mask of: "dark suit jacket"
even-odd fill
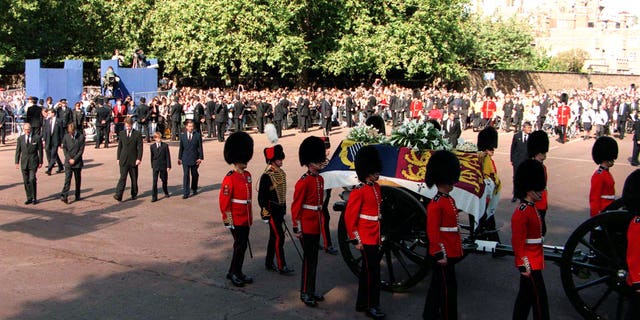
[[[32,134],[30,143],[28,146],[26,143],[27,140],[25,135],[20,136],[17,140],[17,143],[15,155],[15,164],[20,164],[20,167],[23,171],[28,169],[33,170],[37,169],[39,165],[42,165],[43,161],[43,151],[41,139],[39,135]]]
[[[216,119],[215,117],[215,122],[220,123],[226,123],[228,120],[228,112],[227,107],[225,103],[218,103],[217,105],[216,103],[215,113]]]
[[[119,161],[120,166],[135,166],[136,160],[141,160],[143,153],[143,146],[142,137],[139,131],[135,130],[131,130],[131,137],[127,137],[127,130],[122,130],[119,134],[119,138],[117,152],[117,158]]]
[[[277,105],[276,106],[274,112],[274,120],[284,120],[288,112],[288,108],[290,104],[288,100],[286,99],[281,99]]]
[[[175,122],[179,122],[181,121],[181,117],[184,112],[182,107],[183,106],[178,103],[174,103],[171,107],[170,112],[171,121]]]
[[[62,143],[62,149],[65,156],[65,166],[69,166],[74,169],[78,169],[83,167],[83,154],[85,146],[85,137],[81,130],[77,130],[73,136],[69,134],[65,134]],[[74,164],[70,166],[69,159],[74,159]]]
[[[108,126],[110,121],[111,115],[111,110],[105,106],[101,106],[97,108],[96,119],[96,126],[99,127],[104,127]],[[103,124],[102,121],[106,121]]]
[[[155,142],[150,145],[151,161],[151,166],[153,170],[167,170],[167,168],[171,168],[171,161],[169,147],[167,143],[161,142],[159,149]]]
[[[206,102],[204,111],[206,119],[209,120],[211,120],[213,115],[215,115],[215,113],[216,103],[213,101],[211,100]]]
[[[528,158],[527,149],[527,144],[523,140],[523,131],[518,131],[520,132],[515,133],[512,140],[511,147],[510,156],[510,160],[515,167],[516,167],[523,162]]]
[[[83,130],[83,124],[85,120],[85,116],[83,111],[81,110],[77,111],[75,109],[72,113],[72,123],[74,123],[77,129],[82,132]]]
[[[138,113],[138,122],[144,124],[148,124],[149,122],[150,114],[150,110],[148,105],[144,104],[140,104],[137,111]]]
[[[234,105],[234,113],[233,115],[234,119],[239,119],[240,116],[243,115],[245,107],[244,103],[240,102],[242,101],[237,101]]]
[[[458,119],[453,119],[451,126],[450,131],[448,127],[450,119],[446,119],[443,123],[444,137],[449,139],[448,140],[454,147],[457,146],[457,141],[461,134],[461,130],[460,123]]]
[[[67,107],[60,107],[56,110],[56,114],[57,118],[61,120],[62,126],[64,129],[70,123],[71,123],[72,110]]]
[[[54,122],[52,130],[52,119],[46,119],[44,127],[41,133],[44,139],[45,143],[45,149],[49,150],[53,148],[57,148],[62,142],[63,137],[65,131],[63,125],[62,120],[56,117],[55,124]]]
[[[194,115],[193,119],[194,121],[199,123],[201,119],[203,119],[205,115],[205,112],[204,107],[201,103],[197,102],[194,108]]]
[[[26,122],[31,124],[32,128],[38,128],[42,126],[42,107],[35,105],[33,105],[28,108],[26,115]]]
[[[204,159],[203,155],[202,140],[200,134],[196,132],[193,132],[191,141],[188,140],[187,133],[185,132],[180,135],[180,141],[178,159],[182,161],[183,165],[192,166],[196,164],[196,160],[200,159],[202,160]]]

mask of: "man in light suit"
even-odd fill
[[[74,176],[75,184],[75,201],[80,200],[81,180],[81,172],[83,165],[83,156],[85,145],[85,137],[81,130],[76,130],[76,124],[72,123],[67,126],[67,132],[62,141],[62,148],[65,158],[65,180],[61,195],[61,201],[68,204],[68,196],[72,175]]]
[[[58,118],[56,112],[52,109],[48,109],[47,116],[42,133],[45,143],[45,150],[48,163],[46,174],[51,175],[52,168],[57,164],[58,168],[57,173],[63,172],[63,164],[58,154],[58,149],[61,145],[64,134],[64,129],[62,121]]]
[[[456,148],[461,133],[460,120],[455,118],[455,112],[450,112],[447,119],[443,123],[444,137],[448,139],[449,143],[455,148]]]
[[[166,197],[170,197],[167,186],[168,180],[168,171],[171,170],[171,158],[168,144],[162,142],[161,134],[157,131],[154,135],[154,143],[150,145],[151,161],[151,165],[153,173],[152,188],[152,198],[151,202],[157,201],[157,188],[158,176],[162,181],[162,187]]]
[[[527,147],[527,142],[528,136],[531,132],[532,128],[532,124],[528,121],[523,123],[522,130],[514,134],[511,145],[510,154],[510,159],[513,169],[513,175],[515,178],[515,173],[518,166],[528,158]],[[514,195],[511,202],[515,202],[517,200]]]
[[[183,199],[188,199],[191,190],[194,196],[198,193],[198,177],[199,179],[198,168],[203,160],[203,156],[202,139],[200,134],[194,131],[194,123],[190,120],[186,120],[186,132],[181,134],[180,141],[178,159],[178,165],[183,165]]]
[[[113,198],[118,201],[122,201],[122,197],[126,183],[127,174],[130,177],[132,186],[131,187],[131,199],[133,200],[137,199],[138,189],[137,181],[138,177],[138,167],[141,162],[143,151],[143,144],[142,137],[139,131],[133,129],[133,121],[130,117],[125,120],[125,130],[120,132],[118,141],[117,158],[120,170],[120,177],[116,189],[116,193]]]
[[[36,173],[37,169],[42,167],[43,159],[43,150],[40,136],[31,132],[31,126],[29,123],[25,123],[23,128],[24,134],[17,139],[17,143],[15,155],[15,161],[16,169],[21,169],[23,177],[23,181],[27,199],[25,205],[34,203],[34,205],[38,203],[36,195],[37,193]]]

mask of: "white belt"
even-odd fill
[[[544,239],[545,238],[536,238],[534,239],[526,239],[525,242],[527,244],[542,244]]]
[[[231,199],[232,204],[233,203],[242,204],[250,204],[251,202],[251,200],[245,200],[235,199]]]
[[[606,199],[615,200],[615,195],[602,195],[601,197],[602,199]]]
[[[458,227],[440,227],[439,230],[443,232],[458,232]]]
[[[323,208],[320,206],[315,206],[303,204],[302,207],[304,209],[312,210],[317,211],[321,210]]]
[[[373,221],[377,221],[379,220],[379,216],[375,216],[369,215],[360,214],[359,217],[363,219]]]

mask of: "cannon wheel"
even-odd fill
[[[396,292],[404,292],[422,280],[428,273],[430,265],[426,260],[428,256],[428,249],[426,233],[426,213],[423,205],[408,191],[395,187],[381,186],[382,206],[381,234],[383,238],[380,271],[381,269],[381,289]],[[339,244],[342,256],[350,269],[355,275],[359,276],[362,257],[360,252],[349,242],[345,226],[343,213],[340,219],[338,231]]]
[[[626,277],[628,270],[626,259],[626,232],[632,215],[625,211],[610,211],[598,215],[586,221],[575,230],[567,241],[560,264],[562,283],[566,294],[572,304],[585,319],[623,319],[628,308],[628,298],[632,293],[632,289],[626,283]]]

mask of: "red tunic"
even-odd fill
[[[524,266],[528,263],[531,270],[540,270],[544,269],[544,261],[541,220],[538,212],[535,208],[533,203],[529,202],[522,202],[519,207],[515,210],[511,220],[512,234],[512,245],[515,257],[515,265],[518,267]]]
[[[238,226],[251,226],[252,222],[251,187],[251,175],[247,170],[242,173],[232,170],[224,177],[219,195],[219,203],[223,222]]]
[[[608,168],[601,166],[592,174],[589,198],[590,210],[590,216],[592,217],[598,214],[615,200],[615,182]]]
[[[301,227],[300,230],[306,234],[320,234],[321,225],[320,220],[323,213],[322,210],[324,191],[324,181],[322,176],[308,172],[301,177],[296,183],[294,191],[294,197],[291,208],[292,218],[292,224],[293,228]]]
[[[628,283],[636,290],[640,289],[640,216],[635,216],[631,221],[627,233],[627,253],[626,257],[627,261],[629,274],[627,280]]]
[[[350,239],[356,239],[361,243],[367,245],[378,245],[381,243],[380,230],[380,221],[381,213],[380,211],[381,197],[380,187],[378,183],[372,183],[370,184],[362,184],[351,191],[345,211],[344,219],[348,235]]]
[[[567,125],[569,120],[571,116],[571,110],[569,106],[565,105],[562,105],[558,107],[557,114],[557,119],[558,125]]]
[[[546,186],[545,188],[541,194],[541,199],[535,203],[535,208],[538,210],[547,210],[548,208],[548,192]],[[546,167],[543,163],[543,166],[545,174],[545,186],[548,180]]]
[[[455,200],[450,195],[439,192],[429,203],[427,207],[427,224],[426,229],[429,242],[429,254],[439,259],[442,254],[449,258],[453,258],[462,257],[463,253],[460,234],[458,226],[458,210],[455,204]]]
[[[487,100],[485,102],[484,100],[482,107],[481,106],[482,118],[485,119],[492,119],[497,109],[495,101]]]
[[[413,100],[410,105],[411,118],[416,119],[420,117],[420,113],[423,111],[423,102],[419,100]]]

